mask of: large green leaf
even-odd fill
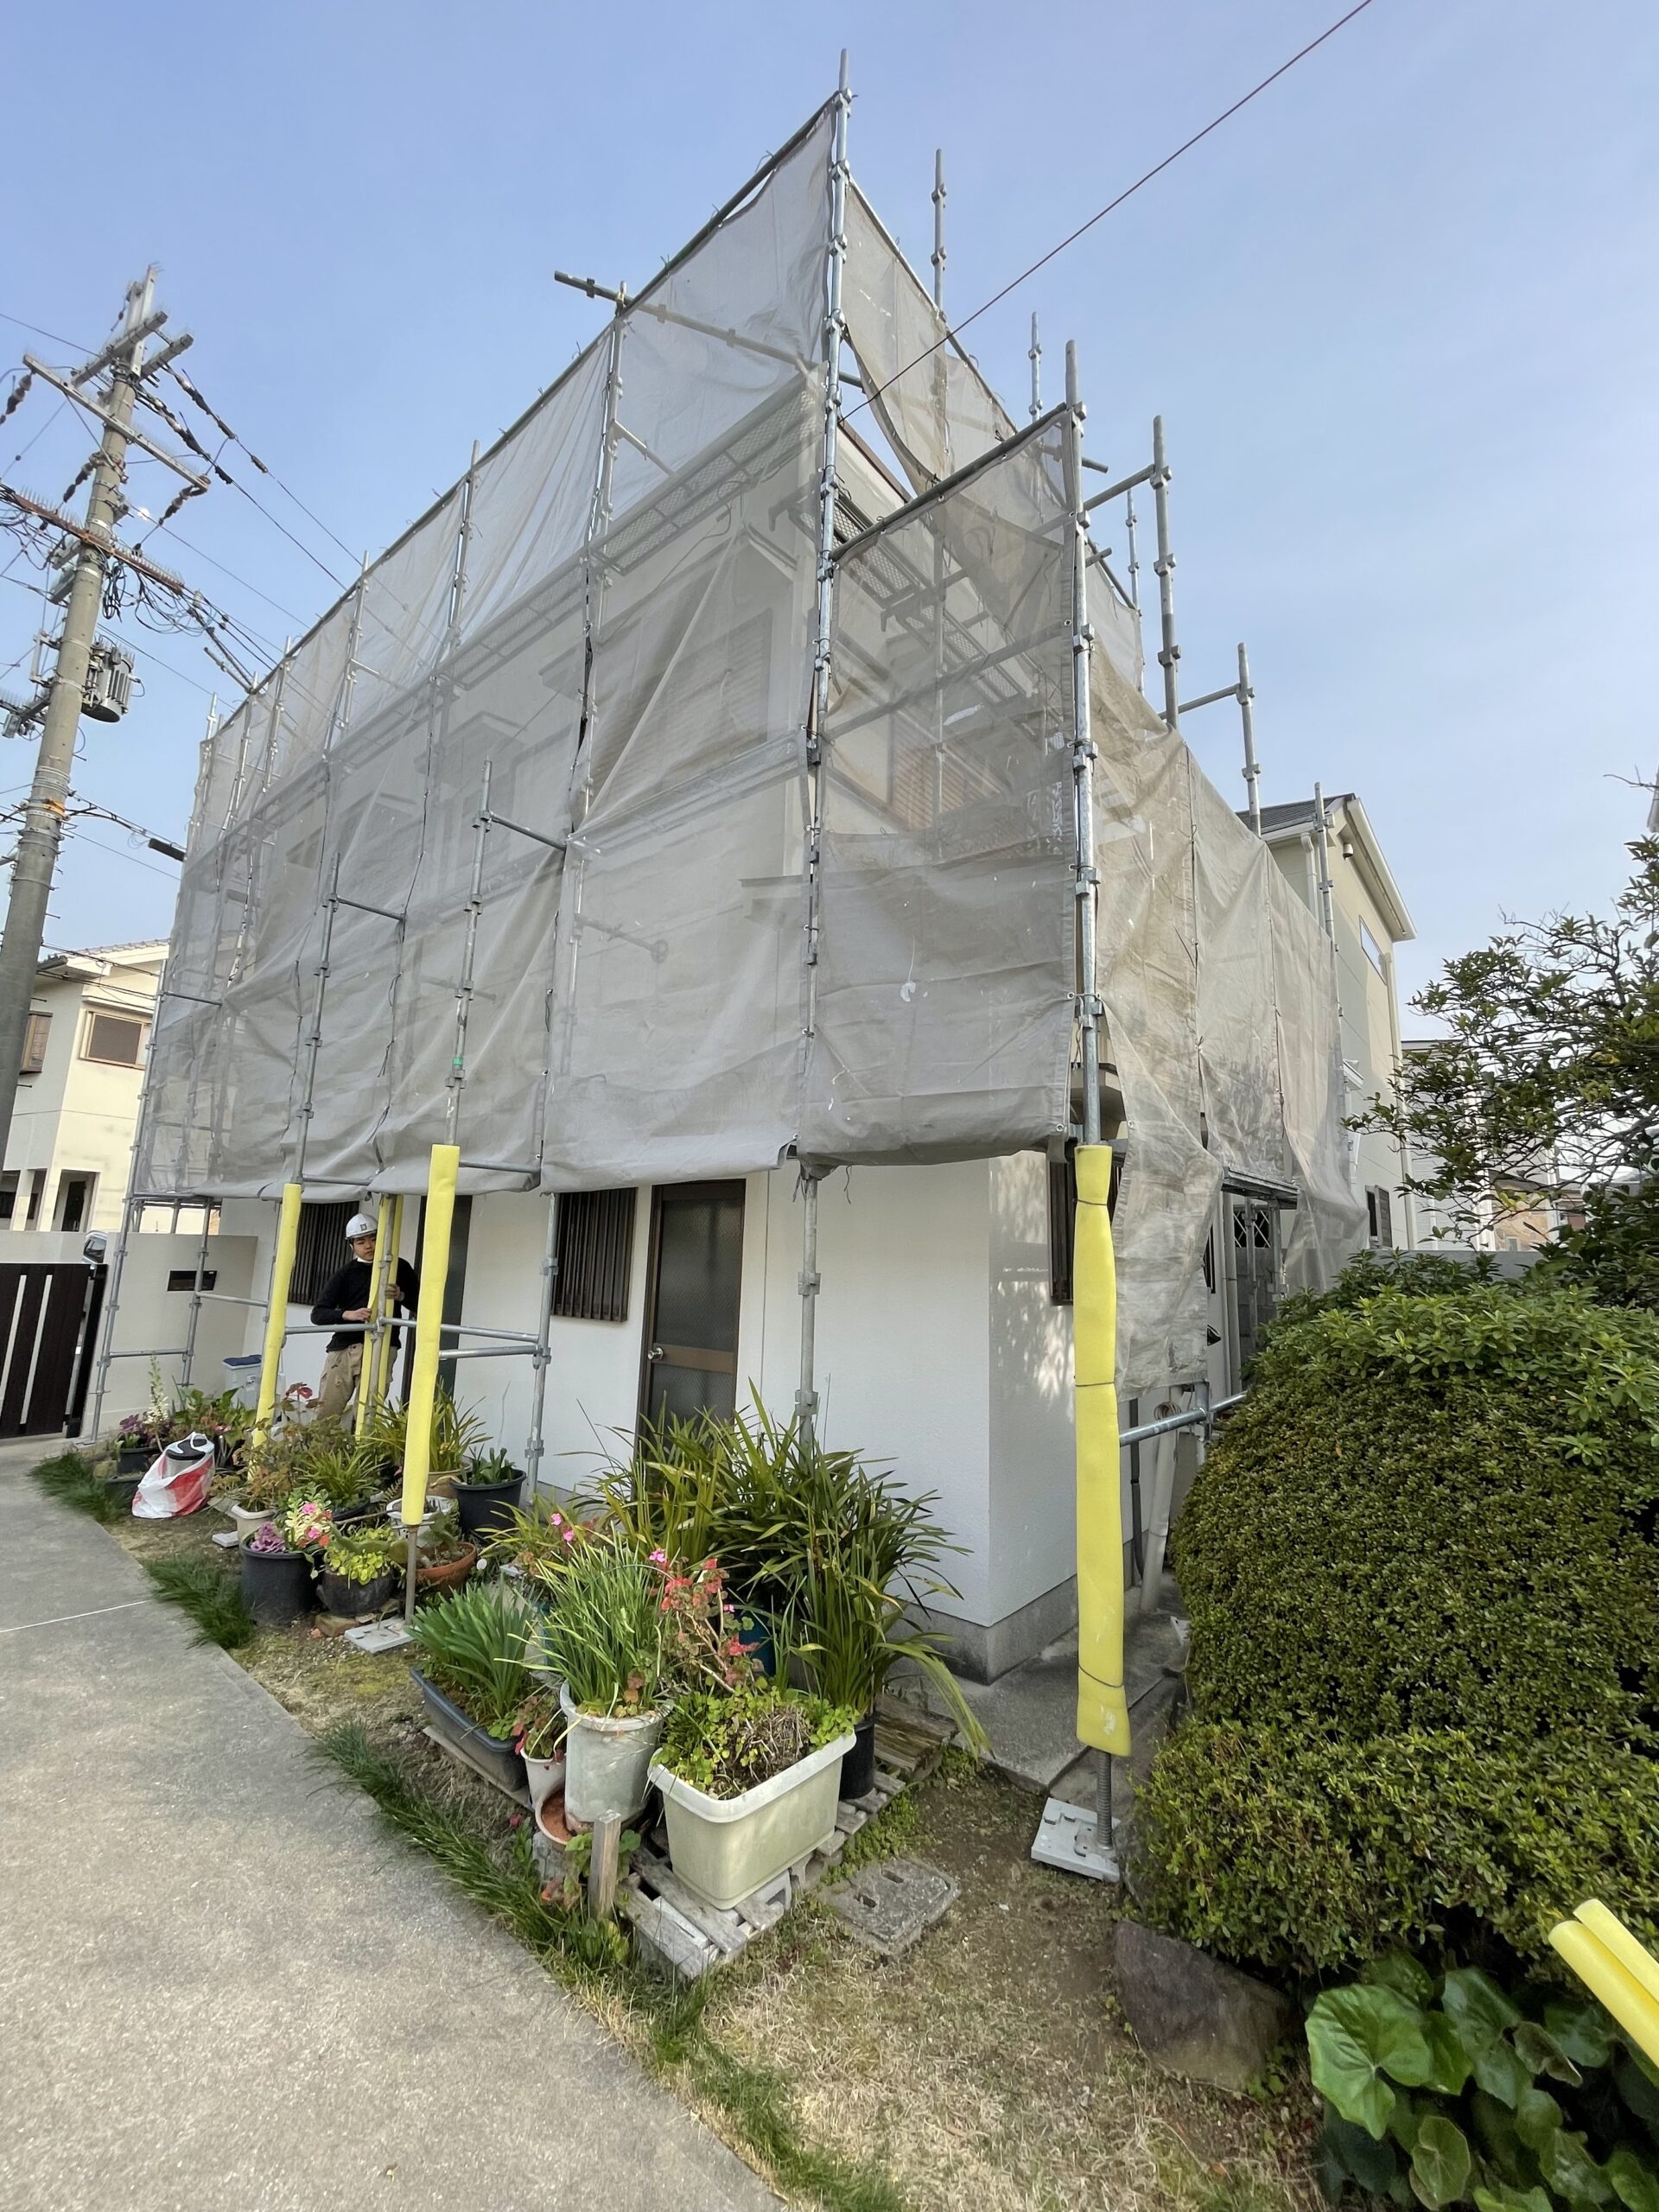
[[[1410,2169],[1412,2187],[1421,2202],[1435,2212],[1464,2196],[1473,2165],[1468,2140],[1453,2122],[1440,2114],[1430,2114],[1421,2122]]]
[[[1541,2153],[1546,2140],[1560,2131],[1563,2115],[1560,2104],[1546,2092],[1529,2087],[1517,2101],[1515,2109],[1515,2129],[1522,2143],[1535,2153]]]
[[[1655,2084],[1652,2070],[1637,2054],[1628,2052],[1619,2058],[1614,2069],[1614,2082],[1624,2101],[1650,2129],[1659,2132],[1659,2087]]]
[[[1659,2169],[1628,2145],[1621,2145],[1612,2152],[1606,2164],[1605,2173],[1618,2199],[1629,2212],[1659,2212]]]
[[[1446,1974],[1441,1999],[1442,2006],[1456,2025],[1465,2050],[1473,2056],[1523,2017],[1502,1989],[1485,1974],[1475,1968],[1458,1968]]]
[[[1313,2082],[1344,2118],[1364,2127],[1376,2139],[1382,2139],[1395,2101],[1384,2074],[1409,2086],[1425,2083],[1433,2068],[1424,2014],[1390,1989],[1376,1986],[1357,1986],[1322,1993],[1309,2013],[1306,2027]]]
[[[1614,2183],[1604,2169],[1589,2155],[1583,2133],[1556,2129],[1536,2147],[1540,2168],[1548,2187],[1577,2212],[1592,2212],[1592,2209],[1610,2205],[1615,2199]]]
[[[1364,2128],[1348,2121],[1327,2104],[1320,2141],[1322,2177],[1326,2167],[1332,2164],[1340,2177],[1352,2181],[1369,2195],[1382,2196],[1400,2169],[1400,2156],[1390,2143],[1376,2141]],[[1338,2194],[1327,2187],[1327,2194]]]
[[[1490,2164],[1490,2173],[1518,2189],[1527,2189],[1536,2181],[1535,2159],[1522,2140],[1516,2127],[1515,2112],[1478,2087],[1470,2095],[1469,2108],[1478,2139]]]
[[[1408,1952],[1396,1948],[1370,1961],[1360,1978],[1364,1984],[1389,1987],[1414,2005],[1426,2009],[1433,1999],[1435,1986],[1433,1976]]]
[[[1522,2096],[1532,2085],[1532,2074],[1518,2056],[1506,2037],[1500,2037],[1474,2056],[1473,2075],[1479,2088],[1513,2111]]]
[[[1577,2086],[1582,2080],[1581,2073],[1549,2030],[1529,2020],[1522,2020],[1514,2029],[1513,2040],[1517,2056],[1533,2075],[1541,2073],[1571,2086]]]
[[[1455,2096],[1461,2093],[1471,2072],[1471,2061],[1453,2022],[1442,2012],[1430,2012],[1425,2015],[1427,2040],[1432,2065],[1423,2085],[1444,2095]]]
[[[1553,2003],[1545,2007],[1544,2024],[1566,2056],[1580,2068],[1593,2070],[1608,2065],[1611,2047],[1609,2019],[1599,2005],[1592,2003],[1577,2006]]]
[[[1554,2212],[1548,2192],[1541,2187],[1535,2186],[1523,2190],[1490,2179],[1475,2185],[1472,2197],[1478,2212]]]

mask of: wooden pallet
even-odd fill
[[[428,1740],[466,1767],[469,1771],[520,1808],[530,1811],[531,1803],[527,1788],[509,1788],[462,1743],[447,1735],[435,1726],[428,1725],[421,1732]]]
[[[619,1909],[631,1922],[645,1962],[681,1979],[691,1980],[741,1955],[755,1936],[772,1928],[800,1898],[836,1872],[848,1840],[906,1789],[926,1779],[937,1766],[952,1732],[948,1724],[910,1707],[883,1707],[878,1712],[875,1745],[876,1779],[871,1792],[855,1801],[842,1801],[837,1805],[835,1834],[823,1846],[728,1909],[715,1908],[698,1897],[676,1876],[664,1853],[650,1844],[637,1851],[618,1900]]]

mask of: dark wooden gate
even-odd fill
[[[0,1438],[78,1432],[88,1384],[105,1272],[83,1262],[0,1262]]]

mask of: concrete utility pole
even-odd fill
[[[14,861],[3,933],[0,938],[0,1163],[4,1160],[48,904],[54,884],[89,663],[96,639],[105,576],[105,556],[93,544],[81,542],[59,639],[33,783]],[[111,383],[107,406],[100,410],[105,426],[86,510],[86,527],[93,536],[111,532],[118,516],[135,393],[151,329],[155,271],[153,268],[128,290],[124,325],[105,354]]]

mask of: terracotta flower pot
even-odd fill
[[[457,1559],[418,1566],[416,1577],[417,1589],[428,1592],[448,1590],[458,1586],[468,1578],[477,1562],[478,1554],[476,1547],[472,1547]]]

